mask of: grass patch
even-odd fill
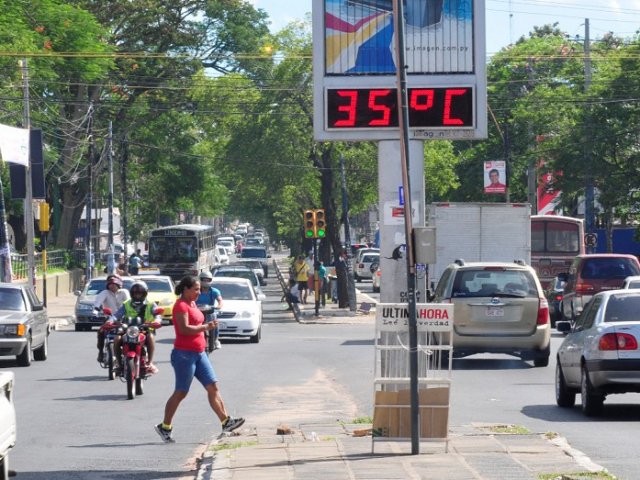
[[[611,475],[605,471],[601,471],[599,472],[587,472],[569,473],[563,474],[561,473],[543,474],[538,475],[538,480],[587,480],[585,479],[594,480],[616,480],[616,477]]]
[[[494,433],[520,435],[530,434],[531,432],[526,428],[522,426],[514,425],[497,425],[489,427],[489,430]]]
[[[559,437],[559,434],[555,432],[546,432],[544,435],[546,439],[551,440],[555,439]]]
[[[254,446],[258,444],[258,440],[253,440],[255,441],[235,442],[223,443],[217,444],[211,447],[210,446],[210,450],[215,452],[219,451],[236,449],[246,447]]]
[[[352,420],[351,424],[371,424],[374,422],[373,421],[372,417],[368,416],[364,416],[362,417],[358,417]]]

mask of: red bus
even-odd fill
[[[585,253],[584,230],[583,220],[571,217],[548,215],[531,215],[531,264],[536,271],[542,285],[545,290],[553,278],[560,273],[568,272],[573,260],[576,255]]]

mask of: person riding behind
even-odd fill
[[[127,290],[122,288],[123,284],[122,279],[117,275],[112,274],[106,277],[106,288],[97,295],[94,301],[94,309],[102,309],[106,308],[110,309],[112,314],[119,310],[122,306],[130,297]],[[103,354],[105,335],[105,329],[100,327],[97,333],[97,340],[98,356],[97,361],[101,363],[104,361]]]
[[[161,320],[159,316],[153,312],[158,307],[155,303],[147,301],[148,288],[145,282],[141,280],[137,280],[130,286],[130,294],[131,298],[125,302],[115,314],[116,321],[122,321],[127,318],[140,318],[145,323],[153,323]],[[158,373],[158,368],[153,364],[153,360],[155,349],[155,339],[153,331],[149,331],[146,336],[146,343],[148,359],[147,368],[147,372],[153,374]],[[122,341],[121,335],[117,335],[114,341],[116,367],[119,371],[121,369],[120,360],[122,353],[122,349],[121,345]]]
[[[199,274],[199,278],[201,285],[201,291],[195,304],[199,306],[204,305],[210,305],[219,309],[222,308],[223,301],[221,293],[218,289],[211,287],[213,276],[210,271],[204,271]],[[218,326],[210,333],[214,335],[214,349],[221,349],[221,343],[218,338]]]

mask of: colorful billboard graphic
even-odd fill
[[[502,194],[506,193],[506,161],[484,161],[484,193],[491,194]]]
[[[325,4],[325,75],[352,75],[395,74],[394,31],[392,0],[324,0]],[[407,74],[454,73],[474,73],[473,52],[473,0],[405,0],[406,35],[405,39]]]

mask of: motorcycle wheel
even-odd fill
[[[108,349],[107,358],[107,362],[108,378],[109,380],[113,380],[115,379],[115,375],[114,362],[113,352],[111,348]]]
[[[127,389],[127,398],[131,400],[135,398],[136,393],[135,384],[136,371],[135,364],[135,359],[131,358],[127,358],[125,365],[125,374]]]
[[[135,385],[136,395],[143,395],[144,393],[144,379],[142,378],[137,378],[135,382]]]

